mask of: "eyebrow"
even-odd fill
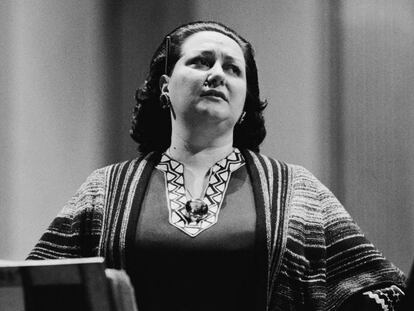
[[[209,57],[217,55],[215,54],[217,53],[213,50],[201,50],[197,51],[196,55],[200,55],[205,57]],[[228,61],[238,63],[242,63],[242,60],[239,58],[228,55],[225,55],[224,58],[225,61]]]

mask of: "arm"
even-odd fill
[[[401,271],[388,261],[382,255],[367,239],[340,203],[326,187],[316,181],[318,185],[318,193],[323,210],[327,260],[327,299],[329,305],[341,305],[341,310],[392,310],[398,303],[403,295],[404,277]]]

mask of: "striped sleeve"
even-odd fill
[[[341,304],[356,293],[360,294],[367,289],[379,289],[394,285],[403,287],[405,278],[402,272],[384,257],[364,235],[361,230],[344,208],[330,191],[320,183],[318,181],[318,192],[322,207],[324,219],[324,227],[326,244],[327,286],[327,305],[333,308]]]
[[[101,234],[102,218],[103,212],[105,176],[107,168],[103,168],[93,172],[82,185],[76,193],[68,202],[52,222],[28,256],[27,259],[31,260],[42,259],[51,259],[85,257],[97,256],[99,240]]]
[[[280,309],[287,310],[293,306],[297,309],[316,310],[338,310],[350,299],[361,295],[365,292],[372,290],[386,288],[394,285],[400,288],[404,287],[404,274],[391,263],[370,243],[345,209],[333,194],[307,170],[299,166],[289,165],[293,177],[289,184],[291,195],[287,205],[289,220],[286,249],[283,257],[281,270],[278,276],[278,290],[275,294],[274,309]]]

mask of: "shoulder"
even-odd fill
[[[271,192],[277,191],[282,193],[285,199],[284,204],[290,209],[299,210],[310,209],[321,212],[328,206],[333,209],[341,205],[329,189],[313,174],[307,169],[302,166],[281,161],[263,154],[257,153],[246,150],[242,153],[246,157],[246,162],[252,173],[252,178],[261,180],[262,184],[266,179],[266,184],[268,184]]]
[[[304,187],[310,189],[319,190],[320,188],[324,188],[324,185],[308,170],[302,166],[285,162],[266,155],[264,154],[253,152],[249,150],[244,150],[243,153],[246,159],[246,162],[251,165],[256,167],[256,168],[264,170],[268,173],[281,175],[279,178],[281,177],[292,186],[296,187]]]
[[[131,171],[137,164],[141,162],[141,158],[137,158],[131,160],[115,163],[96,169],[89,174],[84,182],[80,186],[75,194],[71,199],[69,203],[73,203],[77,202],[77,205],[86,206],[89,204],[79,204],[80,202],[87,203],[102,203],[103,198],[110,184],[112,179],[119,179],[121,175],[128,171]]]
[[[111,164],[101,168],[95,170],[88,176],[84,185],[85,187],[102,186],[106,185],[115,179],[130,177],[132,175],[139,173],[143,170],[154,165],[155,162],[158,155],[154,153],[150,153],[128,160]]]
[[[111,164],[93,171],[86,179],[79,189],[74,198],[76,199],[83,198],[94,203],[98,203],[98,206],[103,206],[105,201],[109,195],[121,189],[125,189],[131,186],[144,183],[148,178],[158,160],[159,154],[151,153],[133,159]]]

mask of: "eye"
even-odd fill
[[[190,63],[193,67],[200,69],[207,69],[211,67],[210,61],[206,58],[202,57],[197,57],[193,59],[192,59]]]
[[[239,76],[241,74],[241,70],[237,65],[233,64],[228,64],[224,66],[224,69],[232,74]]]

